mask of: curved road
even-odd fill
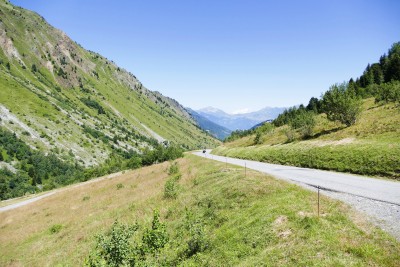
[[[226,163],[237,165],[269,174],[277,178],[283,179],[309,189],[314,190],[320,186],[322,194],[339,199],[349,204],[358,210],[370,215],[370,220],[400,240],[400,182],[361,176],[313,169],[288,166],[273,164],[214,155],[210,154],[211,150],[207,150],[206,153],[198,152],[192,152],[195,155]]]
[[[210,154],[210,149],[205,154],[201,152],[194,152],[195,155],[209,158],[215,160],[241,166],[251,169],[266,173],[278,178],[316,187],[319,186],[325,190],[346,193],[374,200],[376,200],[400,206],[400,182],[353,175],[348,174],[312,169],[272,164],[226,157],[214,155]]]

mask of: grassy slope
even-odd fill
[[[87,164],[94,164],[106,159],[111,151],[110,146],[98,141],[90,135],[85,135],[79,124],[83,124],[101,131],[112,139],[115,135],[122,139],[117,146],[123,149],[127,147],[139,150],[146,146],[146,142],[132,136],[126,138],[127,132],[152,137],[143,125],[168,140],[192,149],[208,146],[215,146],[218,142],[197,127],[194,122],[179,104],[157,93],[148,90],[131,74],[117,66],[111,61],[95,53],[87,51],[71,40],[60,31],[55,29],[36,14],[0,1],[0,37],[8,44],[0,46],[0,103],[12,111],[17,118],[44,137],[33,140],[27,136],[23,136],[25,142],[49,151],[57,148],[63,151],[62,155],[68,155],[69,148]],[[89,108],[79,99],[89,98],[98,102],[105,110],[108,115],[98,115],[97,110]],[[5,126],[21,135],[23,129],[4,123]],[[56,73],[60,67],[66,75],[66,79]],[[33,64],[38,68],[36,72],[32,71]],[[6,63],[10,63],[10,70],[6,68]]]
[[[273,132],[262,137],[263,143],[259,145],[254,145],[255,134],[223,145],[214,150],[216,154],[282,164],[349,172],[370,175],[377,175],[400,178],[400,108],[395,104],[380,105],[374,103],[374,99],[368,99],[364,102],[362,115],[355,125],[345,128],[341,125],[328,121],[323,115],[319,115],[314,132],[314,137],[307,140],[288,143],[285,131],[287,126],[276,128]]]
[[[0,265],[5,266],[52,266],[59,265],[79,266],[94,246],[94,235],[109,229],[115,219],[125,222],[138,222],[142,225],[149,225],[153,209],[160,209],[162,221],[166,223],[171,240],[158,259],[184,266],[254,266],[258,265],[277,266],[396,266],[400,260],[400,244],[381,231],[366,223],[361,216],[356,215],[340,202],[322,197],[322,217],[316,217],[316,194],[256,172],[250,171],[245,178],[243,169],[211,161],[188,155],[178,162],[182,175],[178,197],[174,199],[163,199],[163,188],[168,176],[169,162],[129,172],[115,178],[71,188],[30,205],[16,210],[0,213]],[[189,211],[204,227],[204,237],[210,243],[206,250],[191,257],[178,257],[187,246],[188,236],[184,229],[185,216]],[[62,225],[58,233],[50,233],[51,226]]]

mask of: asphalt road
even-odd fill
[[[208,149],[205,154],[201,152],[194,152],[195,155],[208,158],[219,161],[241,166],[251,169],[266,173],[278,178],[310,186],[318,187],[319,186],[325,190],[344,193],[379,201],[385,202],[391,204],[400,205],[400,182],[348,174],[312,169],[288,166],[265,163],[213,155],[212,155]]]
[[[304,168],[264,163],[254,161],[218,156],[210,154],[210,149],[206,153],[198,152],[194,152],[195,155],[231,164],[238,165],[250,169],[256,170],[299,185],[305,188],[316,191],[319,186],[320,192],[325,195],[345,202],[353,207],[357,211],[367,215],[365,218],[393,236],[400,241],[400,182],[348,174]]]

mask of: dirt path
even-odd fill
[[[29,204],[35,202],[39,200],[55,194],[64,190],[81,186],[92,183],[98,182],[107,179],[111,179],[118,176],[123,174],[123,172],[117,172],[119,173],[114,173],[109,175],[94,179],[84,182],[57,189],[41,195],[24,200],[21,197],[21,201],[8,205],[1,207],[0,208],[0,212],[2,212],[18,208]],[[17,199],[12,199],[4,201],[1,203],[8,202],[13,202]]]

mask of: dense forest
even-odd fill
[[[27,193],[34,193],[74,183],[88,180],[88,179],[127,169],[133,169],[159,162],[175,159],[183,155],[183,150],[175,145],[164,144],[155,144],[153,149],[147,148],[144,152],[140,154],[132,150],[126,151],[115,149],[108,159],[102,164],[98,166],[87,168],[82,167],[72,158],[62,160],[52,153],[46,154],[40,151],[32,149],[14,134],[0,126],[0,162],[6,162],[6,167],[0,168],[0,199],[2,200],[21,196]]]
[[[378,63],[368,64],[365,70],[361,76],[355,80],[352,78],[347,82],[332,85],[320,98],[312,97],[306,106],[302,104],[297,107],[292,107],[287,109],[276,118],[272,123],[273,126],[278,127],[285,125],[289,125],[292,130],[300,131],[302,137],[306,138],[312,135],[312,130],[315,125],[315,115],[325,113],[329,120],[341,122],[344,126],[350,126],[356,123],[361,111],[362,99],[373,97],[377,103],[386,103],[395,102],[400,103],[400,41],[392,45],[387,54],[382,55]],[[245,131],[234,131],[224,142],[229,142],[255,133],[260,135],[264,130],[252,129]],[[294,135],[288,132],[288,139],[291,140]],[[255,142],[257,144],[257,135]]]

